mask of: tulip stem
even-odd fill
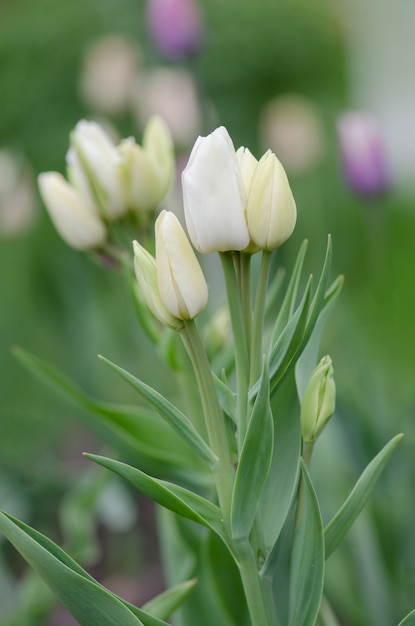
[[[240,289],[242,308],[245,325],[246,340],[247,344],[248,361],[250,358],[252,335],[252,311],[251,288],[251,255],[247,254],[239,253],[240,267]]]
[[[263,341],[263,332],[265,311],[267,290],[270,268],[271,252],[265,249],[262,254],[260,269],[256,293],[254,314],[253,321],[253,326],[251,350],[250,387],[258,380],[261,372]]]
[[[238,448],[241,450],[247,428],[248,414],[248,401],[249,367],[248,354],[244,324],[239,287],[231,253],[222,252],[220,255],[224,274],[227,293],[233,334],[235,354],[235,364],[237,384],[237,413],[238,435]]]
[[[229,448],[224,418],[215,389],[211,369],[200,335],[193,320],[185,320],[181,334],[193,366],[199,388],[209,441],[212,450],[219,460],[215,472],[215,481],[220,506],[226,527],[229,529],[230,521],[230,511],[234,478],[234,473],[231,455]]]
[[[275,621],[273,618],[273,610],[272,605],[268,606],[265,600],[263,586],[259,574],[255,556],[252,548],[248,540],[244,540],[235,546],[236,558],[237,558],[243,586],[246,598],[252,626],[275,626]]]

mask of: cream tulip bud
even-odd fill
[[[126,209],[123,197],[119,171],[122,158],[116,147],[100,125],[94,122],[81,120],[76,126],[71,136],[71,148],[67,153],[68,175],[72,183],[83,193],[93,198],[104,218],[110,220],[116,220],[125,213]]]
[[[220,127],[206,137],[199,137],[192,150],[187,166],[182,175],[183,194],[185,218],[188,232],[193,245],[199,252],[206,253],[221,251],[244,250],[248,245],[250,240],[244,212],[246,194],[238,161],[231,138],[224,127]]]
[[[126,139],[119,145],[119,151],[123,159],[120,172],[126,206],[131,210],[148,212],[156,210],[160,205],[168,190],[173,178],[174,162],[173,144],[167,127],[161,119],[154,117],[149,122],[145,130],[143,140],[143,146],[138,145],[133,138]]]
[[[178,329],[182,327],[182,322],[171,314],[165,306],[161,298],[158,285],[156,261],[154,257],[142,246],[136,241],[133,242],[134,256],[134,269],[139,289],[138,295],[140,300],[144,302],[153,315],[163,324],[174,329]]]
[[[103,245],[106,239],[106,229],[99,217],[94,205],[67,182],[62,175],[56,172],[47,172],[39,175],[38,182],[41,195],[51,218],[62,239],[71,247],[82,250],[98,248]]]
[[[251,239],[261,250],[273,250],[286,241],[293,232],[296,221],[296,206],[284,168],[278,159],[271,151],[267,151],[259,161],[251,182],[246,209],[248,228]]]
[[[325,356],[313,371],[311,375],[303,397],[301,409],[301,422],[302,436],[305,443],[311,443],[315,442],[317,438],[334,412],[336,392],[331,357]]]
[[[172,212],[162,211],[155,223],[156,243],[156,259],[158,283],[161,298],[165,306],[174,317],[184,320],[194,318],[205,308],[208,298],[208,288],[202,270],[184,231],[178,219]]]
[[[249,192],[254,173],[258,164],[258,160],[253,156],[249,149],[241,146],[236,152],[236,154],[240,168],[242,177],[244,184],[247,198],[249,193]]]

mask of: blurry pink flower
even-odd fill
[[[366,196],[378,195],[386,191],[389,186],[389,174],[380,131],[376,121],[371,115],[360,112],[347,112],[338,117],[337,126],[345,179],[352,191],[359,195]]]
[[[148,0],[147,14],[149,30],[156,45],[166,57],[179,58],[188,56],[197,51],[200,47],[203,35],[203,27],[201,13],[195,0]]]

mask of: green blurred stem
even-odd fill
[[[271,251],[265,250],[262,253],[261,263],[255,299],[255,307],[253,321],[253,326],[251,352],[250,385],[252,386],[259,378],[261,371],[262,359],[264,318],[265,314],[266,298],[270,267]]]
[[[219,502],[227,529],[230,523],[230,511],[234,477],[234,473],[231,455],[228,445],[225,425],[222,411],[215,390],[211,369],[200,335],[193,320],[185,320],[183,329],[181,333],[194,369],[200,393],[210,445],[213,451],[218,458],[218,464],[215,473],[215,479]]]
[[[238,562],[242,582],[246,598],[252,626],[277,626],[273,615],[273,610],[272,606],[267,606],[263,592],[255,556],[251,546],[247,538],[236,542],[235,551]]]
[[[220,254],[225,280],[233,334],[235,354],[235,364],[237,383],[237,402],[238,436],[238,446],[240,451],[246,433],[248,416],[248,397],[249,369],[248,352],[247,348],[246,335],[244,331],[245,326],[241,303],[241,297],[237,278],[234,266],[232,253],[226,252]]]
[[[241,300],[244,321],[248,358],[249,361],[250,355],[252,336],[252,309],[251,286],[251,255],[249,254],[238,253],[240,262],[240,272],[239,277]]]

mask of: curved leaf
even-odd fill
[[[384,447],[367,466],[356,483],[349,496],[337,513],[327,525],[324,532],[325,540],[325,547],[326,559],[333,552],[345,535],[367,502],[374,487],[395,448],[403,436],[402,434],[398,434],[387,443]]]
[[[197,579],[193,579],[177,585],[168,589],[143,605],[142,610],[160,619],[167,619],[179,608],[192,592],[197,583]]]
[[[399,626],[415,626],[415,610],[413,610],[397,625]]]
[[[324,539],[322,521],[317,497],[315,492],[305,464],[301,460],[302,477],[305,496],[301,520],[296,532],[294,540],[290,581],[290,603],[289,626],[314,626],[318,615],[323,591],[325,563],[324,550]]]

